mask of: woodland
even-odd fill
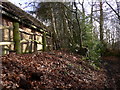
[[[12,53],[6,55],[0,56],[0,60],[2,60],[2,75],[1,73],[2,81],[1,86],[3,90],[38,90],[57,89],[86,90],[104,90],[108,89],[113,90],[120,90],[120,1],[118,0],[109,1],[105,0],[98,1],[92,0],[91,1],[87,0],[83,0],[79,2],[78,1],[70,2],[42,2],[35,0],[32,2],[19,3],[20,7],[25,9],[26,12],[33,16],[37,19],[42,22],[47,26],[48,30],[45,34],[51,36],[51,41],[44,41],[44,44],[48,44],[44,47],[43,46],[44,51],[29,53],[20,54]]]

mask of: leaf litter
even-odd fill
[[[71,53],[60,51],[53,51],[51,52],[42,52],[30,54],[19,54],[11,53],[7,55],[1,56],[0,58],[2,61],[2,72],[0,75],[2,79],[0,87],[1,85],[3,89],[10,89],[10,90],[14,89],[19,90],[17,89],[33,90],[46,89],[50,88],[53,89],[57,88],[68,89],[92,89],[98,89],[102,90],[106,88],[116,88],[106,74],[107,72],[104,68],[96,69],[90,65],[90,61],[84,60],[83,61],[82,56],[73,54]]]

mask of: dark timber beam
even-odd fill
[[[42,44],[43,48],[43,51],[46,51],[46,32],[44,32],[42,37],[42,41],[43,45]]]

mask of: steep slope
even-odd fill
[[[88,89],[99,89],[101,90],[107,88],[114,88],[114,87],[111,82],[109,82],[107,75],[107,71],[102,68],[99,70],[96,69],[91,66],[89,61],[85,60],[82,60],[82,56],[76,55],[69,53],[58,51],[55,51],[51,52],[37,53],[31,54],[27,54],[17,55],[14,53],[0,57],[0,58],[2,61],[2,72],[1,76],[2,78],[2,82],[1,87],[2,85],[3,89],[11,89],[9,90],[16,89],[24,89],[31,90],[52,88],[63,88]]]

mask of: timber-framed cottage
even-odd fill
[[[47,27],[45,25],[35,18],[21,9],[10,2],[1,2],[0,7],[0,16],[1,14],[0,21],[1,21],[0,24],[0,54],[7,54],[11,51],[16,51],[18,53],[23,53],[34,52],[38,50],[45,50],[46,48],[46,36],[49,37],[48,33],[47,32]]]

